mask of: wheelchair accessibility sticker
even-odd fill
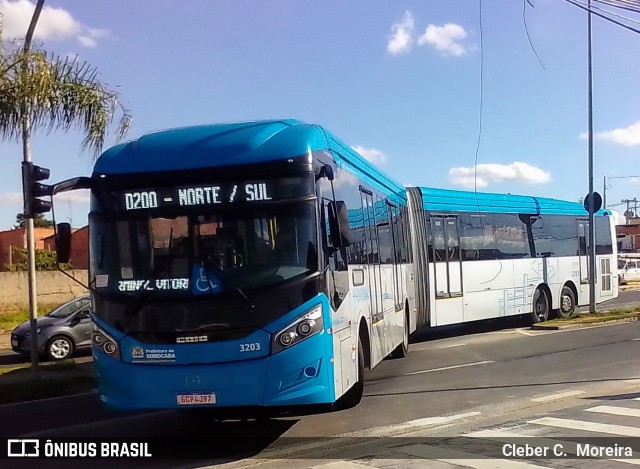
[[[199,265],[201,266],[194,266],[192,272],[192,295],[201,295],[219,293],[221,292],[221,283],[220,281],[213,271],[205,266]]]

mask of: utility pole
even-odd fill
[[[594,218],[595,199],[593,190],[593,101],[592,70],[592,27],[591,0],[588,0],[588,163],[589,183],[588,204],[589,208],[588,212],[589,218],[589,248],[588,252],[589,268],[589,309],[590,313],[596,313],[595,290],[596,264],[595,227]]]

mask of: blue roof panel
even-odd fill
[[[547,198],[518,195],[438,189],[420,187],[423,201],[423,207],[425,211],[447,212],[454,212],[463,211],[468,212],[542,214],[562,214],[580,216],[587,216],[588,214],[583,205],[579,203]],[[598,215],[610,215],[609,211],[599,210]]]
[[[136,140],[114,146],[103,153],[98,159],[94,167],[94,174],[122,174],[193,169],[269,162],[309,154],[315,151],[332,150],[337,165],[346,168],[377,189],[387,193],[395,194],[396,201],[406,200],[405,189],[377,170],[370,162],[318,125],[308,124],[295,120],[271,120],[252,122],[195,126],[163,131],[145,135]]]

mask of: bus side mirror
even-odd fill
[[[345,248],[351,245],[351,231],[349,226],[347,206],[344,201],[329,202],[329,226],[332,245],[337,248]]]
[[[57,260],[58,264],[68,263],[70,259],[71,243],[71,225],[68,223],[58,223],[55,236],[55,244],[56,248]]]

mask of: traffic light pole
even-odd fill
[[[23,138],[23,150],[24,154],[23,171],[23,186],[24,208],[25,219],[27,223],[27,251],[28,273],[28,292],[29,302],[30,324],[31,364],[31,370],[36,378],[38,375],[39,355],[38,348],[37,317],[37,301],[36,278],[35,251],[35,243],[33,214],[31,208],[32,195],[30,163],[30,149],[29,138]]]

